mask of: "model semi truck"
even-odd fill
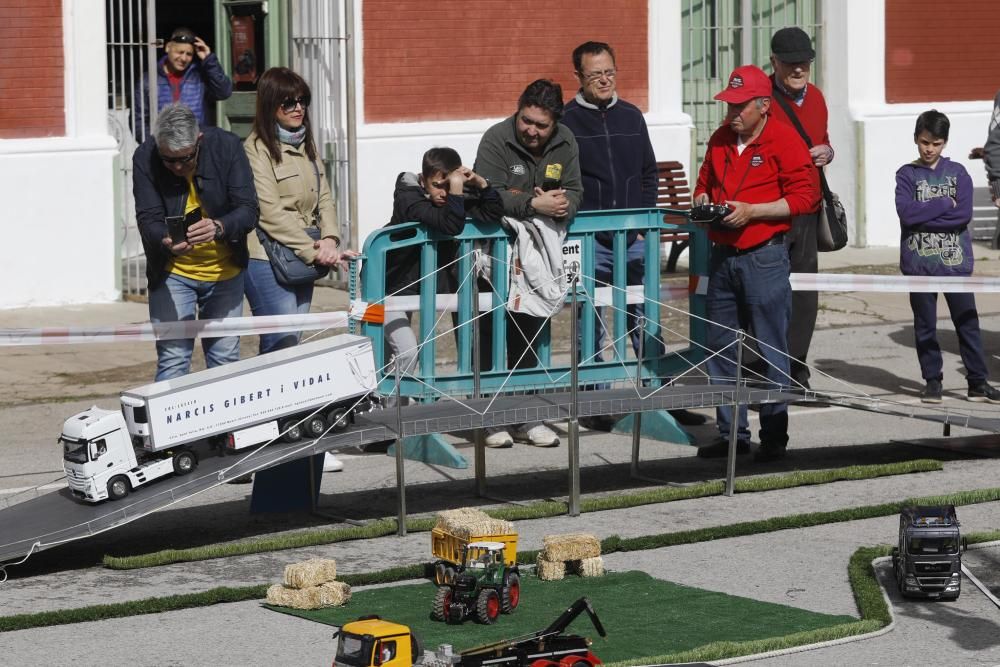
[[[959,525],[954,505],[937,506],[912,506],[903,508],[900,515],[898,545],[892,550],[892,562],[899,591],[904,597],[958,599],[961,589],[961,541]]]
[[[93,407],[65,420],[60,438],[68,486],[75,496],[90,502],[123,498],[134,488],[166,475],[190,473],[197,465],[199,448],[208,443],[233,451],[283,438],[286,442],[318,437],[331,430],[342,430],[350,421],[352,412],[370,409],[370,396],[377,382],[371,343],[367,337],[343,334],[121,392],[119,411]]]

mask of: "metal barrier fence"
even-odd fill
[[[506,302],[509,291],[508,256],[510,241],[501,226],[469,220],[460,236],[446,237],[413,222],[386,228],[369,235],[363,250],[363,280],[350,282],[351,299],[373,304],[393,303],[392,295],[386,293],[386,270],[393,250],[415,247],[420,249],[420,296],[409,298],[420,317],[416,332],[417,341],[432,341],[440,312],[451,307],[457,312],[456,340],[457,364],[445,370],[437,362],[435,344],[421,344],[415,372],[400,378],[400,395],[425,399],[443,395],[473,395],[475,389],[482,393],[568,388],[570,363],[553,363],[550,326],[541,335],[537,348],[540,366],[510,370],[506,362]],[[593,301],[600,285],[595,279],[595,234],[609,231],[613,236],[613,265],[609,304],[612,312],[610,333],[615,353],[612,361],[591,361],[595,352],[595,308],[581,307],[579,384],[592,385],[636,378],[638,360],[627,357],[627,233],[634,230],[645,236],[645,273],[641,287],[645,311],[644,350],[656,350],[653,341],[663,338],[661,325],[660,232],[689,232],[689,286],[695,286],[698,277],[707,275],[709,245],[706,232],[695,225],[664,222],[664,214],[684,217],[685,212],[666,209],[632,209],[628,210],[580,212],[572,221],[563,248],[564,256],[578,257],[580,268],[578,299],[582,305]],[[655,356],[645,353],[640,372],[650,385],[700,362],[706,332],[704,295],[689,287],[689,338],[694,344]],[[442,242],[457,243],[458,297],[447,296],[448,304],[437,292],[438,247]],[[383,323],[365,320],[361,330],[373,340],[376,368],[383,370],[379,388],[388,395],[397,392],[386,352]],[[492,370],[483,370],[474,378],[473,331],[469,324],[480,311],[484,328],[491,329]],[[475,299],[476,287],[471,279],[475,248],[488,248],[492,291]],[[575,343],[568,341],[570,355],[576,349]]]

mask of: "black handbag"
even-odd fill
[[[312,264],[307,264],[300,259],[291,248],[275,240],[258,227],[256,230],[259,240],[267,255],[276,279],[278,283],[288,286],[294,286],[312,283],[321,278],[325,277],[329,272],[329,267]],[[312,225],[303,229],[314,242],[320,240],[321,234],[319,227],[318,201],[320,190],[320,178],[318,168],[314,162],[313,164],[317,179],[317,206],[314,212],[314,221],[317,225]]]
[[[841,249],[847,245],[848,237],[846,211],[838,196],[830,190],[824,172],[820,168],[820,178],[823,197],[823,203],[819,210],[816,238],[817,238],[817,250],[821,252],[829,252]],[[813,146],[812,142],[798,119],[796,114],[778,89],[774,87],[772,96],[783,109],[809,148]]]

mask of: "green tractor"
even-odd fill
[[[438,586],[432,609],[432,619],[452,623],[460,623],[473,614],[479,622],[485,624],[494,624],[501,613],[512,613],[519,603],[520,585],[517,565],[509,566],[504,561],[505,544],[498,542],[479,541],[469,543],[464,547],[462,563],[452,579]]]

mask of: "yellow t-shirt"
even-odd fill
[[[233,259],[231,250],[225,242],[212,241],[195,245],[187,254],[173,258],[168,268],[169,272],[198,281],[215,282],[231,279],[240,273],[240,268]],[[185,208],[185,215],[199,208],[201,204],[192,176],[188,179],[189,191]]]

